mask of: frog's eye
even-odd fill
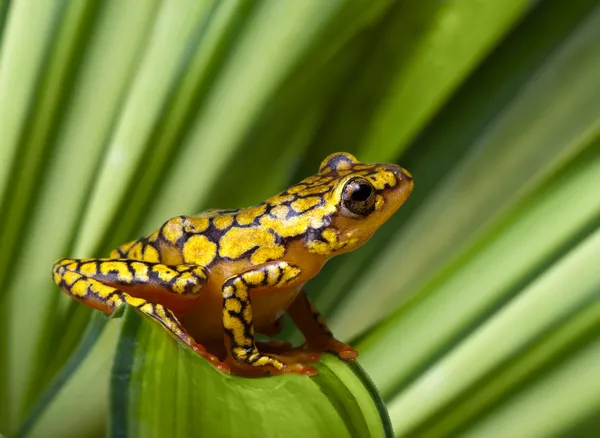
[[[341,208],[342,214],[349,217],[360,217],[368,215],[374,210],[375,204],[375,190],[371,183],[364,178],[356,177],[346,182],[342,192],[342,199]]]

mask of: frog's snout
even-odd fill
[[[414,184],[413,178],[411,174],[405,169],[399,166],[395,165],[391,166],[390,170],[395,176],[398,181],[400,187],[405,187],[409,193],[412,191]]]

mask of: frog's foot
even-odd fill
[[[327,340],[327,341],[314,346],[309,343],[309,348],[313,347],[319,350],[324,351],[335,353],[341,358],[345,360],[353,360],[358,357],[359,353],[349,345],[341,342],[336,339],[332,337]]]
[[[357,350],[353,349],[350,345],[343,343],[334,338],[333,338],[326,344],[325,350],[336,353],[339,357],[345,360],[353,360],[357,358],[359,354]]]
[[[269,354],[269,355],[256,352],[245,358],[234,359],[228,355],[225,362],[231,369],[232,374],[249,377],[255,377],[269,375],[296,374],[308,376],[315,376],[319,372],[313,367],[299,362],[294,358],[281,355]]]
[[[358,356],[358,352],[348,345],[332,338],[316,345],[312,344],[306,344],[300,347],[279,353],[284,358],[297,362],[318,362],[321,358],[322,352],[330,352],[336,354],[341,358],[345,360],[353,360]]]

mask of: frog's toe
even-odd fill
[[[317,369],[309,365],[305,365],[301,363],[290,364],[286,365],[286,373],[293,373],[302,375],[307,376],[314,376],[318,375]]]
[[[328,351],[337,354],[341,358],[345,360],[352,360],[357,358],[359,354],[357,350],[353,349],[350,345],[343,343],[331,337],[326,343],[317,345],[309,345],[309,347],[312,347],[320,351]]]
[[[354,349],[347,344],[343,344],[339,343],[342,344],[335,350],[339,357],[345,360],[352,360],[357,358],[359,354],[357,350]]]
[[[287,357],[281,356],[277,356],[281,361],[285,363],[285,367],[282,369],[278,369],[274,367],[269,366],[269,374],[272,375],[295,374],[306,376],[314,376],[318,375],[318,371],[315,367],[299,362],[289,362]]]

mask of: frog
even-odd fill
[[[239,209],[212,209],[196,215],[180,215],[168,220],[156,231],[122,245],[110,253],[108,258],[60,259],[52,267],[53,280],[65,293],[81,303],[110,315],[126,303],[154,320],[185,344],[224,372],[245,376],[262,376],[292,373],[313,376],[318,372],[310,363],[327,351],[349,361],[355,360],[359,352],[335,337],[305,291],[305,284],[319,273],[327,261],[335,256],[353,251],[365,243],[405,202],[413,189],[413,179],[409,172],[396,164],[364,163],[349,153],[339,152],[326,157],[315,174],[257,205]],[[274,337],[281,330],[283,318],[286,313],[304,336],[306,344],[295,349],[284,342],[257,343],[256,334]]]

